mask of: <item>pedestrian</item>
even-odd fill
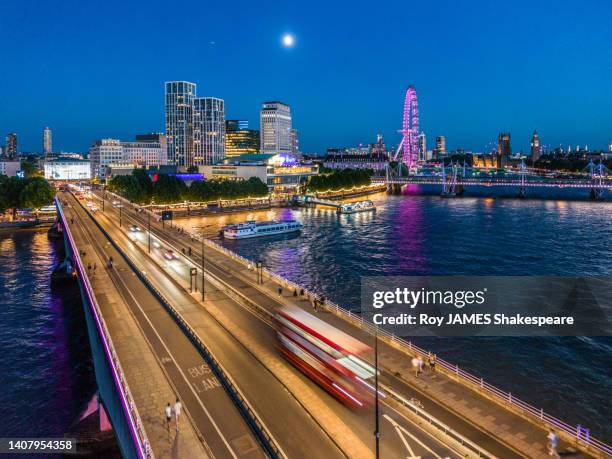
[[[191,246],[189,247],[188,248],[188,255],[191,256],[192,254],[192,250]]]
[[[428,358],[430,370],[433,374],[435,372],[436,360],[436,355],[430,352],[428,356]]]
[[[168,403],[165,409],[165,413],[167,426],[168,433],[170,433],[170,424],[172,417],[172,408],[169,402]]]
[[[282,296],[282,289],[283,291],[282,287],[278,287],[278,292],[279,296]]]
[[[93,273],[95,277],[96,269],[96,264],[94,261],[93,268]]]
[[[88,274],[92,274],[91,273],[92,266],[90,262],[88,265]]]
[[[418,356],[417,360],[418,362],[418,372],[421,373],[423,372],[424,362],[421,356]]]
[[[176,424],[176,430],[178,433],[179,429],[179,418],[181,414],[182,406],[182,405],[178,398],[177,398],[173,408]]]
[[[417,356],[413,357],[412,361],[411,361],[414,373],[415,373],[415,377],[419,378],[418,377],[419,371],[419,362]]]
[[[555,457],[558,458],[560,457],[557,451],[558,443],[558,437],[555,431],[551,429],[547,437],[548,443],[548,452],[549,456]]]
[[[296,297],[297,297],[297,291],[298,290],[294,289],[293,296]]]
[[[304,290],[303,287],[300,291],[300,296],[304,296]]]

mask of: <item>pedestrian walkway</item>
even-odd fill
[[[168,380],[122,298],[107,272],[106,261],[98,254],[75,218],[74,223],[69,226],[76,244],[85,255],[81,256],[84,266],[93,265],[88,274],[105,323],[112,338],[113,344],[151,446],[156,458],[209,457],[189,419],[183,410],[180,433],[173,426],[168,432],[164,412],[164,408],[169,401],[172,405],[176,399],[176,395]],[[69,218],[72,214],[69,209],[66,213]],[[93,269],[94,262],[96,266],[95,275]]]

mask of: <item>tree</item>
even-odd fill
[[[0,182],[0,193],[3,197],[6,203],[6,207],[12,210],[12,218],[15,219],[18,208],[21,207],[21,193],[26,184],[26,180],[21,178],[4,176]]]
[[[136,169],[132,171],[132,175],[138,183],[141,190],[141,200],[135,201],[143,204],[150,203],[153,195],[153,183],[148,173],[143,169]]]
[[[187,188],[183,181],[174,176],[172,176],[165,174],[160,174],[153,186],[153,197],[156,204],[170,204],[180,202],[185,197],[187,197]]]
[[[42,176],[42,173],[38,167],[34,164],[30,162],[25,161],[21,163],[21,169],[24,173],[25,174],[25,178],[40,177]]]
[[[20,200],[21,206],[36,209],[51,204],[55,195],[55,189],[48,181],[41,177],[33,177],[35,178],[26,179],[26,183],[20,194]]]

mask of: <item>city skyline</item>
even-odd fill
[[[436,136],[445,136],[448,150],[460,148],[479,152],[501,132],[512,132],[513,150],[529,152],[531,134],[536,128],[544,145],[585,145],[605,150],[611,139],[612,115],[605,110],[612,102],[605,71],[611,55],[605,44],[611,41],[605,18],[612,14],[612,6],[594,1],[577,13],[569,6],[546,1],[538,5],[519,2],[501,16],[493,5],[474,1],[467,9],[456,6],[394,5],[374,10],[358,4],[350,13],[341,4],[328,6],[325,17],[304,14],[296,4],[262,12],[247,3],[239,3],[242,14],[249,18],[242,31],[226,27],[233,18],[231,10],[218,4],[210,7],[219,19],[206,33],[189,31],[190,41],[176,51],[178,60],[169,66],[141,71],[142,59],[158,56],[177,44],[173,38],[164,44],[164,34],[179,30],[173,24],[160,35],[151,31],[163,21],[161,5],[147,9],[128,7],[112,27],[114,33],[100,39],[96,33],[98,22],[113,5],[97,6],[76,4],[69,7],[82,41],[74,43],[63,29],[62,15],[69,5],[33,7],[10,2],[2,7],[7,57],[20,71],[0,76],[4,88],[16,88],[0,94],[3,109],[0,115],[2,134],[17,132],[21,151],[39,151],[41,129],[48,124],[54,131],[55,150],[83,151],[99,137],[128,138],[139,132],[164,131],[163,82],[175,80],[198,81],[199,93],[225,99],[226,118],[248,119],[256,129],[261,102],[278,99],[290,104],[302,151],[324,153],[327,147],[371,143],[380,132],[389,146],[399,144],[403,95],[410,84],[414,84],[419,94],[421,127],[432,145]],[[414,33],[406,34],[398,9],[422,17],[422,23],[410,23]],[[119,66],[130,65],[118,78],[113,65],[91,67],[111,55]],[[287,32],[296,38],[292,47],[284,47],[280,40]],[[207,12],[201,6],[193,5],[193,21]],[[362,31],[348,26],[353,22],[371,24]],[[410,60],[397,58],[412,48]],[[32,71],[39,62],[48,72]],[[117,40],[125,33],[124,48]],[[139,21],[133,21],[138,12],[144,14]],[[557,24],[568,24],[568,30],[558,28]],[[185,59],[189,53],[199,59]],[[274,64],[263,69],[262,62]]]

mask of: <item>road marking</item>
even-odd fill
[[[415,456],[413,451],[404,435],[407,435],[424,448],[432,454],[438,459],[442,459],[443,458],[439,455],[420,440],[386,414],[384,414],[383,418],[390,422],[398,434],[410,454],[411,455],[406,457],[412,459],[420,458],[420,456]]]

